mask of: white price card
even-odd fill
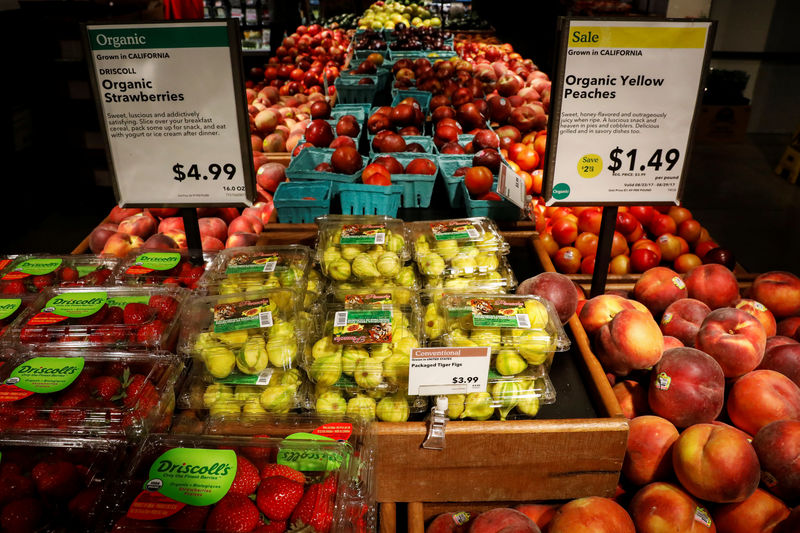
[[[118,202],[124,206],[147,206],[250,205],[255,197],[255,185],[236,23],[232,21],[194,21],[190,22],[87,25],[85,34],[90,70],[102,128],[106,138],[108,159]]]
[[[498,194],[506,198],[520,208],[524,208],[526,192],[526,186],[524,180],[517,174],[503,161],[500,166],[497,189]]]
[[[410,357],[408,395],[432,395],[465,394],[477,392],[485,392],[487,387],[491,351],[490,347],[439,347],[435,348],[412,348]]]
[[[544,193],[548,205],[627,205],[678,202],[681,195],[694,119],[702,89],[702,78],[707,69],[715,25],[709,21],[654,21],[645,19],[605,20],[567,19],[562,32],[559,64],[553,86]]]

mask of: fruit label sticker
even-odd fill
[[[765,485],[769,488],[773,488],[778,485],[778,481],[776,477],[772,474],[766,470],[762,470],[761,474],[761,478]]]
[[[13,298],[9,299],[0,299],[0,321],[10,316],[20,308],[22,300],[17,298]]]
[[[461,512],[454,513],[452,517],[454,523],[458,526],[465,524],[469,521],[470,517],[470,513],[463,511],[459,511]]]
[[[358,388],[358,384],[352,376],[342,373],[342,374],[333,385],[333,387],[347,389],[354,389]]]
[[[133,263],[125,272],[126,275],[138,275],[150,273],[154,271],[164,271],[172,269],[180,263],[181,259],[181,254],[176,252],[150,252],[138,255]]]
[[[328,423],[321,426],[312,431],[313,434],[327,437],[339,441],[345,441],[349,439],[353,431],[353,425],[349,423]]]
[[[446,240],[463,240],[461,239],[477,240],[480,236],[478,231],[470,221],[447,221],[431,223],[431,229],[435,240],[439,241]]]
[[[711,518],[707,510],[697,505],[694,515],[694,520],[700,523],[706,527],[710,528],[712,524]]]
[[[224,378],[215,378],[215,383],[234,385],[254,385],[265,386],[269,384],[274,373],[274,368],[267,368],[256,374],[244,374],[234,370],[230,375]]]
[[[272,327],[273,323],[270,307],[270,300],[267,298],[255,300],[248,300],[231,303],[219,304],[214,307],[214,333],[220,333],[255,328],[263,328]]]
[[[377,294],[353,294],[344,296],[344,305],[346,309],[352,309],[362,307],[378,307],[387,305],[391,306],[392,302],[392,295],[388,293],[379,293]]]
[[[60,258],[48,258],[44,259],[29,259],[18,263],[12,271],[2,277],[3,280],[16,280],[25,278],[31,276],[45,275],[53,272],[59,268],[64,260]]]
[[[680,290],[686,288],[685,282],[680,277],[676,276],[672,278],[672,282],[675,286],[677,288]]]
[[[671,383],[671,377],[664,372],[660,372],[656,377],[655,384],[656,389],[660,390],[665,391],[669,390]]]
[[[20,389],[34,393],[45,394],[61,391],[73,383],[84,369],[84,359],[80,357],[61,358],[57,357],[37,357],[29,360],[13,369],[9,377],[3,384],[8,385],[13,385]]]
[[[226,274],[250,273],[255,272],[271,273],[275,271],[277,266],[283,261],[279,253],[271,252],[263,252],[261,253],[250,253],[233,256],[228,263],[226,269]]]
[[[144,484],[144,489],[149,492],[158,493],[175,501],[194,506],[203,506],[215,504],[227,494],[235,477],[237,469],[236,453],[232,450],[227,450],[192,448],[174,448],[167,451],[157,458],[150,468],[148,481]]]
[[[64,292],[48,300],[42,310],[36,314],[28,321],[28,325],[50,325],[71,318],[81,318],[91,316],[100,310],[108,302],[107,292]]]
[[[662,318],[662,319],[661,323],[664,325],[669,324],[671,321],[673,317],[672,313],[665,313]]]
[[[341,232],[340,245],[355,244],[381,245],[385,244],[386,236],[386,229],[385,225],[344,225]]]
[[[150,299],[150,295],[143,295],[141,296],[126,296],[110,297],[107,302],[110,307],[120,307],[124,309],[128,304],[133,303],[137,303],[148,304]]]
[[[469,302],[471,307],[473,319],[473,325],[476,327],[498,327],[531,328],[530,319],[525,310],[524,302],[483,299],[471,299]]]
[[[341,466],[343,461],[342,454],[329,450],[329,446],[310,446],[305,448],[294,445],[280,448],[276,460],[277,464],[285,465],[300,471],[325,471],[338,470]],[[333,438],[318,434],[301,432],[289,435],[283,442],[300,441],[317,441],[322,443],[335,442]]]
[[[467,394],[475,392],[485,392],[487,387],[491,354],[491,347],[479,347],[412,348],[410,356],[408,395],[430,395]]]
[[[333,344],[365,344],[392,343],[392,310],[349,310],[336,312],[333,327]]]
[[[497,193],[519,207],[523,209],[525,205],[526,189],[526,185],[523,179],[504,162],[500,166],[497,187]]]

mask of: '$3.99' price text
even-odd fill
[[[476,376],[464,377],[458,376],[460,377],[453,377],[452,380],[452,384],[468,384],[477,383],[478,381],[478,377]]]
[[[222,176],[229,180],[233,179],[237,169],[235,164],[227,163],[223,165],[216,163],[209,164],[207,168],[207,172],[201,173],[196,163],[190,165],[187,171],[184,171],[185,166],[180,163],[176,163],[172,168],[174,174],[173,179],[177,181],[181,182],[188,178],[193,178],[197,181],[204,180],[217,180]]]

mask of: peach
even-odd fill
[[[652,369],[648,394],[649,406],[655,414],[663,417],[679,427],[687,427],[698,423],[711,422],[719,415],[724,404],[724,375],[719,363],[707,354],[697,349],[685,347],[665,351],[660,362]]]
[[[798,341],[790,337],[779,335],[775,335],[767,338],[765,346],[765,358],[767,352],[772,348],[778,346],[789,344],[797,344]]]
[[[548,533],[635,533],[635,527],[631,518],[622,506],[610,499],[599,497],[591,496],[570,501],[561,507],[550,522]]]
[[[106,243],[110,236],[117,232],[118,225],[113,223],[102,223],[95,228],[91,233],[89,239],[89,247],[92,253],[98,254],[101,253]]]
[[[787,377],[800,387],[800,344],[796,343],[791,343],[774,345],[765,351],[765,355],[758,369],[772,370],[780,373]],[[776,339],[781,337],[771,337],[771,339]]]
[[[560,506],[559,504],[520,504],[514,507],[536,523],[539,528],[543,530],[547,527]]]
[[[682,298],[669,305],[665,310],[660,323],[660,328],[665,336],[669,335],[677,338],[686,346],[694,346],[697,333],[704,319],[712,311],[707,305],[699,300],[688,298]]]
[[[258,235],[254,233],[240,232],[236,232],[228,237],[225,244],[225,248],[243,247],[254,246],[258,240]]]
[[[629,506],[630,513],[638,533],[668,533],[672,532],[689,533],[715,533],[716,528],[709,512],[681,488],[669,483],[657,482],[648,485],[639,490],[633,498]]]
[[[247,233],[260,234],[263,228],[263,225],[253,217],[241,216],[233,220],[228,227],[228,236],[241,232]]]
[[[774,315],[776,319],[782,319],[800,313],[800,278],[789,272],[773,271],[759,275],[754,281],[750,293],[752,298],[764,304]]]
[[[673,465],[676,476],[685,489],[695,497],[717,503],[727,503],[743,501],[755,491],[759,483],[760,473],[758,458],[751,444],[737,432],[727,428],[711,424],[696,424],[685,430],[673,446]]]
[[[217,209],[215,215],[210,215],[207,217],[215,216],[221,219],[225,222],[226,226],[236,218],[241,215],[238,209],[233,207],[224,207]]]
[[[730,389],[727,404],[728,415],[735,426],[752,435],[756,434],[761,428],[774,421],[787,419],[800,420],[800,388],[786,376],[771,370],[756,370],[739,378]]]
[[[647,390],[643,385],[636,381],[632,380],[625,380],[613,385],[613,391],[625,417],[630,419],[650,413],[647,398]]]
[[[739,377],[756,368],[763,358],[766,341],[764,329],[760,322],[750,314],[734,308],[721,308],[713,311],[705,318],[698,332],[695,342],[695,346],[715,358],[720,364],[726,377],[731,378]]]
[[[184,232],[184,222],[182,217],[167,217],[169,218],[162,219],[157,228],[158,233],[164,233],[177,231]]]
[[[262,210],[258,208],[254,207],[247,207],[242,212],[242,216],[252,218],[254,222],[256,227],[260,229],[258,233],[263,230],[264,223],[261,216]]]
[[[174,241],[170,236],[162,233],[156,233],[146,240],[142,246],[144,249],[155,250],[176,250],[180,249],[179,244]]]
[[[144,243],[141,237],[120,232],[117,232],[110,236],[106,242],[100,254],[107,255],[113,255],[119,257],[124,257],[133,250],[140,248]]]
[[[631,309],[625,309],[620,312],[607,324],[600,328],[597,335],[597,356],[606,371],[610,371],[620,375],[626,375],[632,371],[650,368],[660,360],[663,350],[663,336],[658,326],[649,313]]]
[[[437,515],[428,526],[425,531],[427,533],[466,533],[468,529],[466,522],[469,516],[467,513],[455,512],[450,512]]]
[[[536,295],[546,299],[552,303],[556,310],[562,323],[566,323],[575,312],[577,307],[578,298],[578,294],[572,281],[564,275],[550,272],[544,272],[522,282],[516,290],[516,294],[529,295]]]
[[[156,219],[147,212],[141,212],[126,218],[119,223],[118,230],[119,232],[126,233],[146,239],[156,232],[157,224]]]
[[[622,474],[633,484],[641,486],[655,481],[667,479],[672,473],[671,455],[673,443],[678,439],[679,433],[673,424],[664,418],[648,415],[635,418],[630,421],[627,447],[622,468]]]
[[[227,224],[221,218],[215,217],[206,217],[198,219],[201,238],[202,237],[208,236],[223,241],[227,238]]]
[[[784,499],[795,501],[800,495],[800,421],[790,420],[779,420],[765,426],[759,430],[752,443],[760,462],[762,470],[762,480],[770,491]]]
[[[716,507],[713,512],[713,517],[720,533],[771,533],[777,525],[788,517],[790,513],[789,509],[781,500],[761,489],[757,489],[753,494],[742,502],[725,504]]]
[[[697,299],[705,303],[712,309],[731,306],[739,299],[739,288],[735,277],[731,271],[719,264],[705,264],[697,267],[690,271],[685,280],[689,297]]]
[[[725,423],[718,420],[714,420],[711,425],[714,425],[727,428],[736,432],[742,436],[746,440],[752,444],[753,437],[749,434],[743,431],[736,427]]]
[[[201,245],[203,252],[214,252],[222,250],[226,247],[223,241],[215,237],[206,235],[202,237]]]
[[[664,335],[664,352],[670,349],[683,347],[685,346],[680,340],[675,337]]]
[[[169,237],[177,244],[179,248],[185,249],[188,245],[186,234],[182,231],[175,230],[177,231],[168,231],[163,234]]]
[[[755,300],[749,299],[741,299],[735,304],[735,308],[742,310],[750,314],[760,321],[764,329],[767,337],[773,337],[776,333],[776,320],[770,311],[761,303]]]
[[[690,253],[683,253],[675,259],[674,263],[674,267],[677,272],[682,273],[687,273],[696,267],[702,265],[702,261],[696,254]]]
[[[484,512],[477,516],[472,522],[469,529],[469,533],[501,533],[511,531],[518,533],[541,533],[541,531],[534,521],[521,512],[511,508],[496,508]]]
[[[579,317],[582,324],[588,335],[592,335],[598,332],[600,328],[612,320],[615,315],[625,309],[635,309],[630,300],[618,295],[604,294],[592,298],[586,302],[580,312]]]
[[[140,208],[123,208],[118,206],[114,206],[109,214],[109,222],[116,224],[119,224],[123,220],[128,217],[144,211]]]
[[[257,114],[255,118],[255,126],[258,131],[262,133],[269,133],[273,131],[278,124],[281,118],[281,114],[271,109],[265,109]]]
[[[800,529],[800,505],[791,510],[789,515],[783,522],[779,523],[773,531],[773,533],[797,533]]]
[[[670,233],[666,233],[659,236],[656,241],[661,251],[663,261],[674,261],[682,254],[682,248],[680,238]]]
[[[777,323],[776,334],[789,337],[795,337],[795,336],[800,328],[800,317],[791,317],[781,320]]]
[[[634,286],[634,298],[645,305],[654,316],[659,316],[671,304],[676,301],[687,297],[686,285],[677,273],[667,267],[656,267],[644,272]]]

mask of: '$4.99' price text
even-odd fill
[[[235,164],[227,163],[222,165],[217,163],[212,163],[208,165],[207,169],[201,172],[197,163],[191,164],[186,171],[185,166],[180,163],[176,163],[172,168],[174,174],[173,179],[177,181],[181,182],[189,178],[193,178],[197,181],[204,180],[217,180],[222,176],[229,180],[233,179],[237,169]]]

